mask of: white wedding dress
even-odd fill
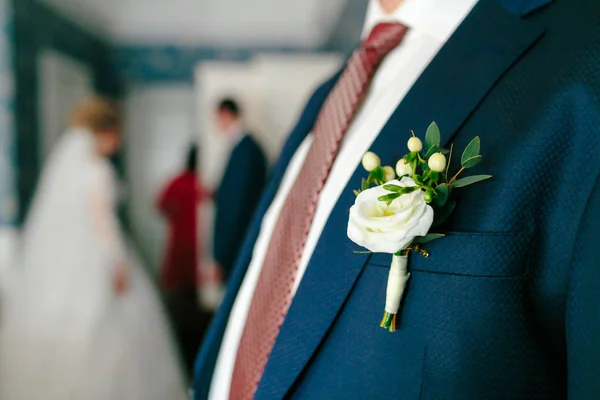
[[[72,129],[63,135],[43,172],[38,190],[23,234],[19,258],[2,284],[2,310],[0,314],[0,400],[178,400],[187,398],[180,367],[157,294],[135,257],[129,254],[119,227],[114,209],[115,195],[115,181],[109,161],[94,154],[92,133],[82,129]],[[112,282],[115,269],[121,261],[129,267],[129,289],[119,297],[113,292]]]

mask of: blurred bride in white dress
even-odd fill
[[[115,212],[115,176],[108,158],[119,148],[119,116],[110,103],[100,99],[92,99],[81,105],[74,114],[72,127],[62,137],[44,169],[28,220],[24,229],[20,257],[4,285],[0,331],[0,400],[177,400],[186,398],[180,367],[156,292],[137,261],[128,252]]]

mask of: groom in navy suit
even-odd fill
[[[404,0],[371,0],[362,43],[343,70],[315,91],[283,149],[235,267],[226,296],[196,363],[195,399],[457,399],[600,399],[600,8],[595,0],[458,0],[443,2]],[[407,134],[411,129],[421,133],[434,119],[442,130],[442,144],[464,148],[473,136],[480,136],[484,161],[475,168],[494,177],[461,193],[453,216],[442,227],[447,236],[428,245],[429,259],[413,256],[410,260],[411,277],[395,333],[386,332],[378,326],[388,272],[389,255],[353,253],[358,248],[345,236],[349,209],[364,172],[358,163],[366,150],[377,152],[385,166],[405,155]],[[304,237],[297,228],[310,221]],[[281,319],[270,317],[279,306]],[[314,203],[304,203],[304,191]]]
[[[218,189],[215,196],[215,216],[213,246],[213,256],[226,282],[230,276],[235,262],[236,256],[239,252],[264,188],[267,176],[267,159],[261,147],[252,134],[245,129],[242,120],[242,112],[238,103],[234,99],[226,98],[220,101],[215,111],[215,119],[219,129],[224,136],[234,144],[227,163]]]

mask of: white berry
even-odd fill
[[[398,177],[400,178],[404,176],[412,176],[413,173],[412,168],[410,164],[406,163],[405,159],[401,159],[397,162],[396,167],[396,172]]]
[[[419,138],[413,136],[409,139],[407,144],[408,148],[411,152],[420,152],[424,146]]]
[[[365,169],[366,170],[370,172],[380,166],[380,159],[375,153],[371,152],[366,152],[362,159],[362,164]]]
[[[395,179],[396,178],[396,174],[394,170],[391,166],[384,166],[383,169],[385,174],[384,181],[387,182],[388,182]]]
[[[446,157],[440,152],[441,153],[436,153],[431,156],[428,161],[429,168],[433,171],[438,172],[443,172],[446,166]]]

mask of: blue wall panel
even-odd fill
[[[10,0],[0,0],[0,226],[14,223],[15,218],[16,200],[16,191],[14,179],[16,168],[15,162],[14,145],[15,140],[13,118],[14,79],[11,46],[12,40],[12,8]]]
[[[277,48],[255,48],[223,49],[207,47],[157,45],[155,46],[128,46],[120,48],[117,53],[117,58],[120,75],[127,81],[142,82],[192,82],[194,70],[197,64],[201,62],[214,60],[237,61],[248,61],[254,54],[267,52],[276,53],[287,53],[315,51],[315,49],[281,47]]]

